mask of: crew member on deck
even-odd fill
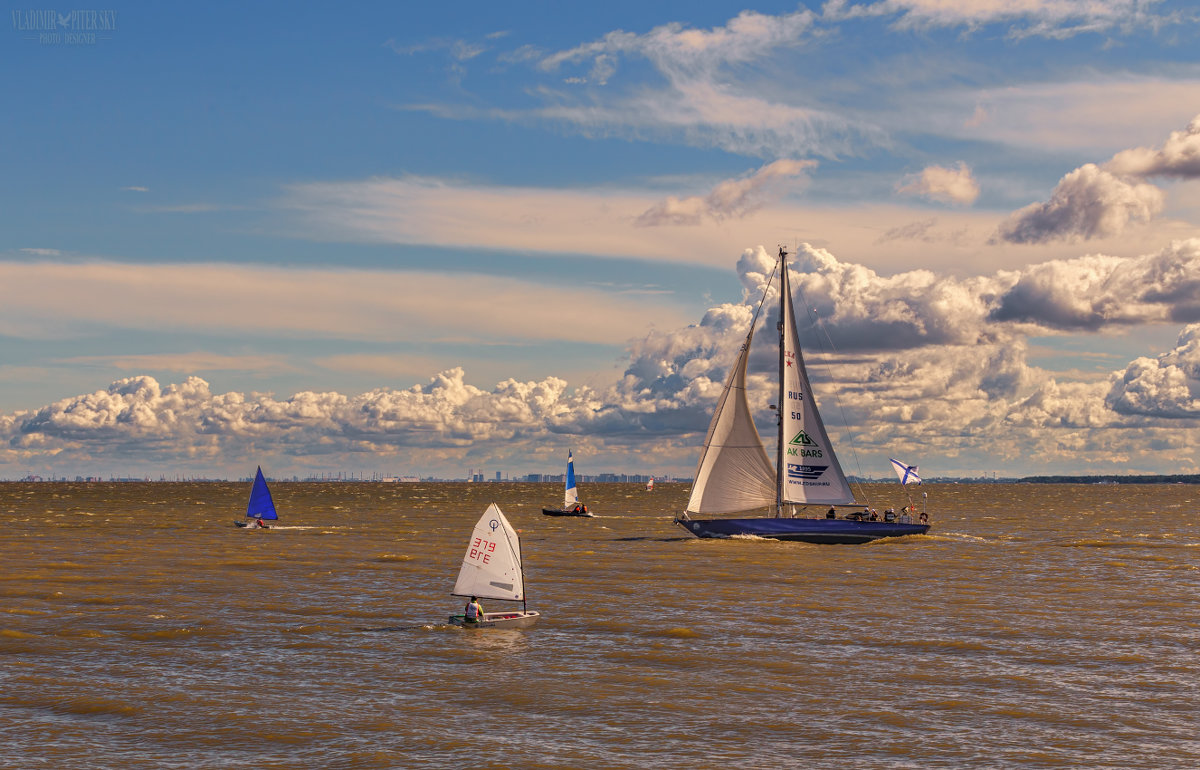
[[[472,596],[464,611],[465,621],[469,623],[477,623],[482,620],[484,613],[483,608],[475,596]]]

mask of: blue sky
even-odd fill
[[[569,446],[581,470],[691,475],[716,394],[759,293],[764,262],[781,242],[797,250],[795,284],[837,347],[822,351],[809,327],[814,379],[836,441],[854,435],[860,474],[884,476],[895,454],[936,475],[1199,471],[1200,330],[1200,14],[1184,2],[891,2],[606,4],[576,9],[549,3],[333,6],[112,4],[91,9],[31,4],[6,7],[0,157],[0,475],[246,475],[256,463],[273,475],[355,471],[459,477],[470,471],[557,472]],[[766,390],[755,403],[767,425]]]

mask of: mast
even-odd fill
[[[527,605],[527,589],[523,567],[523,554],[521,548],[521,542],[518,535],[516,539],[517,545],[517,550],[518,560],[521,578],[522,596],[522,610],[523,614],[528,614]]]
[[[784,422],[783,417],[785,377],[785,346],[784,331],[786,318],[785,307],[785,293],[790,291],[787,275],[787,253],[784,247],[780,245],[779,256],[781,278],[780,287],[780,318],[776,325],[779,333],[778,389],[776,405],[777,429],[776,488],[776,517],[782,517],[784,466]]]

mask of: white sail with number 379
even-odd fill
[[[479,621],[468,620],[465,615],[450,615],[450,623],[472,627],[499,627],[520,628],[532,626],[540,616],[539,612],[527,610],[522,559],[518,534],[496,504],[492,502],[477,522],[471,534],[452,595],[471,599],[521,602],[521,609],[484,613]]]

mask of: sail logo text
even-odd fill
[[[495,552],[496,543],[491,541],[485,541],[477,537],[472,542],[468,554],[468,558],[479,561],[484,564],[490,563],[490,555]]]
[[[789,442],[790,446],[787,447],[787,455],[790,457],[813,458],[823,458],[823,452],[805,431],[801,431]],[[800,446],[805,448],[796,448]]]
[[[802,465],[787,463],[787,473],[789,480],[814,480],[821,476],[829,466],[820,466]]]
[[[803,391],[796,391],[788,390],[787,393],[788,398],[792,400],[803,400]]]

